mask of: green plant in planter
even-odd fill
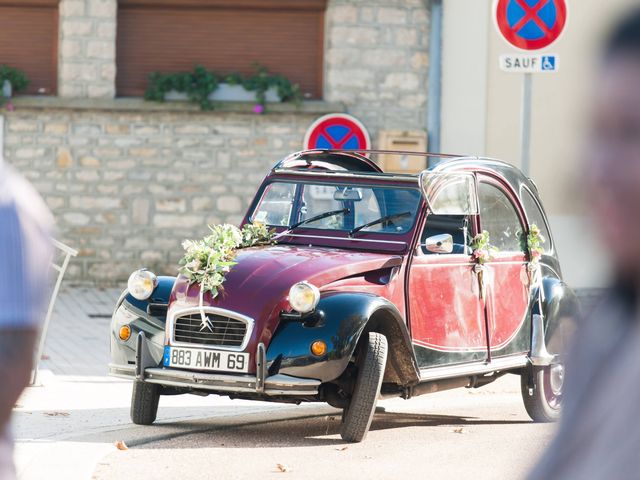
[[[189,101],[196,103],[204,110],[211,110],[213,106],[208,97],[218,86],[218,81],[217,77],[202,66],[198,64],[192,72],[180,72],[172,74],[164,74],[157,72],[151,73],[149,77],[149,85],[145,93],[145,100],[164,102],[165,98],[165,94],[171,91],[176,91],[182,93],[186,93]]]
[[[228,75],[225,79],[226,83],[233,85],[242,85],[246,90],[255,92],[256,104],[261,107],[260,111],[253,109],[258,113],[262,113],[266,106],[266,93],[271,87],[275,87],[278,95],[283,103],[288,101],[298,103],[301,101],[302,97],[298,84],[292,84],[286,77],[276,74],[270,74],[267,68],[258,64],[254,64],[255,74],[249,77],[245,77],[236,73]]]
[[[255,92],[256,104],[254,108],[255,113],[263,113],[266,105],[266,93],[271,87],[275,87],[282,101],[291,101],[299,103],[302,98],[298,85],[293,84],[284,76],[270,74],[266,67],[255,64],[256,73],[248,77],[235,73],[221,77],[199,65],[195,67],[194,72],[180,72],[172,74],[163,74],[156,71],[149,76],[149,84],[145,94],[146,100],[163,102],[167,93],[173,90],[178,92],[185,93],[190,101],[197,104],[204,110],[212,110],[213,104],[208,98],[218,87],[221,78],[225,82],[231,85],[240,85],[248,91]]]
[[[27,76],[22,72],[16,69],[3,64],[4,65],[0,65],[0,90],[5,81],[7,81],[11,84],[13,92],[19,92],[25,90],[29,83]]]

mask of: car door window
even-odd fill
[[[438,215],[430,214],[427,219],[421,239],[421,249],[424,254],[434,254],[426,249],[425,243],[427,238],[438,235],[444,234],[448,234],[452,236],[454,244],[452,254],[462,254],[467,253],[464,246],[469,244],[469,217],[462,215]]]
[[[498,186],[484,182],[480,182],[478,189],[482,230],[489,232],[490,240],[491,244],[499,249],[500,252],[518,252],[522,251],[522,245],[520,239],[521,233],[523,229],[517,210],[505,193]]]

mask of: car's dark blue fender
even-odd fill
[[[270,374],[280,373],[300,377],[318,379],[325,383],[337,379],[343,373],[352,357],[363,334],[373,331],[384,334],[387,338],[389,345],[389,353],[384,382],[406,385],[417,384],[419,372],[404,319],[395,306],[387,300],[376,295],[364,293],[329,293],[322,296],[316,310],[322,316],[315,326],[313,321],[293,320],[282,321],[276,331],[267,349],[267,366]],[[320,357],[314,356],[309,349],[315,340],[323,340],[328,346],[327,353]]]
[[[160,364],[163,354],[166,318],[166,308],[176,277],[159,276],[157,285],[149,299],[143,300],[136,299],[125,290],[120,297],[112,317],[111,328],[111,363],[117,365],[135,365],[136,338],[139,332],[144,332],[147,339],[150,352],[153,358]],[[122,325],[130,325],[132,333],[128,341],[123,341],[118,338],[118,331]]]
[[[580,313],[579,301],[573,290],[565,283],[556,277],[548,276],[542,279],[543,287],[542,308],[546,347],[549,353],[557,355],[565,354],[569,341],[575,330],[577,319]],[[538,314],[540,310],[538,305],[534,305],[533,313]],[[533,297],[537,298],[539,290],[537,287]]]

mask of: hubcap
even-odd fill
[[[564,382],[564,368],[562,364],[557,364],[550,367],[550,383],[551,389],[554,395],[557,396],[561,395]]]

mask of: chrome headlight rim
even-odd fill
[[[288,300],[293,310],[303,314],[311,312],[317,307],[320,299],[320,291],[316,286],[306,281],[300,281],[290,287]]]
[[[142,301],[148,299],[152,294],[158,284],[158,279],[156,275],[146,268],[142,268],[133,272],[130,276],[127,283],[127,290],[135,299]]]

